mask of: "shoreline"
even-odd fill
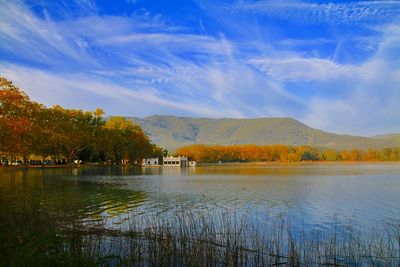
[[[125,167],[140,167],[140,165],[136,165],[132,164],[133,165],[128,164],[122,165],[124,164],[95,164],[91,163],[93,164],[83,164],[77,165],[73,164],[53,165],[0,165],[0,169],[25,169],[23,168],[30,169],[37,169],[44,168],[42,169],[49,168],[72,168],[93,167],[110,167],[114,166]]]
[[[339,163],[343,164],[347,164],[366,163],[364,164],[375,163],[379,164],[381,163],[385,163],[400,164],[400,161],[299,161],[293,162],[273,161],[269,161],[265,162],[261,161],[256,161],[252,162],[223,162],[219,163],[203,162],[198,162],[198,164],[202,166],[207,165],[305,165],[326,164],[335,164]]]
[[[382,164],[395,165],[400,164],[400,161],[309,161],[287,162],[283,162],[277,161],[267,162],[258,161],[254,162],[229,162],[213,163],[199,162],[197,167],[204,166],[220,166],[239,165],[274,166],[291,166],[324,165],[353,165],[355,164],[360,165],[377,164]],[[151,167],[164,167],[163,165],[151,166],[144,166],[132,164],[99,164],[93,163],[91,164],[85,164],[77,165],[73,164],[55,165],[0,165],[0,169],[31,169],[64,168],[71,168],[94,167],[134,167],[146,167],[144,168]]]

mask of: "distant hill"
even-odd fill
[[[393,134],[389,134],[373,136],[372,138],[376,139],[380,139],[383,140],[381,139],[389,140],[400,143],[400,133],[395,133]]]
[[[338,149],[349,148],[353,148],[366,149],[370,147],[377,148],[391,147],[400,145],[400,135],[370,138],[361,136],[341,135],[331,133],[312,128],[296,120],[289,118],[266,118],[244,119],[236,119],[224,118],[220,119],[165,116],[157,115],[144,118],[128,117],[131,120],[141,126],[146,134],[148,134],[154,143],[162,147],[172,151],[181,146],[199,143],[200,144],[217,144],[222,145],[245,144],[255,144],[259,145],[274,144],[299,145],[308,145]]]

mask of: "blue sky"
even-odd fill
[[[200,1],[132,0],[110,1],[106,0],[24,1],[0,0],[0,74],[12,80],[29,94],[31,98],[48,106],[59,104],[66,107],[92,110],[99,107],[103,108],[107,115],[145,116],[157,114],[202,117],[293,117],[313,127],[338,133],[370,135],[400,131],[400,1],[302,1],[298,0],[278,1]]]

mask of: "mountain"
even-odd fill
[[[400,133],[395,133],[393,134],[389,134],[373,136],[372,138],[376,139],[391,140],[395,142],[400,142]]]
[[[173,152],[178,147],[197,143],[202,144],[217,144],[222,145],[245,144],[255,144],[259,145],[274,144],[299,145],[308,145],[338,149],[348,148],[353,148],[366,149],[370,147],[377,148],[391,147],[400,145],[400,138],[396,136],[375,137],[371,138],[361,136],[341,135],[331,133],[312,128],[298,121],[291,118],[271,118],[237,119],[226,118],[218,119],[181,117],[156,115],[144,118],[129,117],[127,118],[140,125],[146,134],[148,134],[154,143]]]

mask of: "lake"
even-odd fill
[[[273,265],[306,266],[332,265],[361,266],[398,266],[400,258],[400,164],[390,163],[273,163],[267,164],[226,164],[204,165],[193,168],[165,167],[120,167],[83,166],[75,168],[0,168],[0,266],[65,266],[207,266],[269,266]]]
[[[163,215],[174,211],[178,208],[211,213],[224,211],[245,214],[248,219],[263,222],[278,216],[284,216],[295,227],[310,229],[328,230],[333,226],[352,224],[359,230],[368,230],[374,226],[380,225],[382,221],[400,214],[400,164],[366,163],[305,163],[301,164],[227,164],[199,166],[195,168],[155,167],[140,168],[115,166],[106,168],[96,167],[62,168],[1,169],[0,190],[4,203],[16,211],[28,203],[38,209],[62,216],[67,215],[88,225],[102,220],[109,229],[129,227],[131,218]]]

